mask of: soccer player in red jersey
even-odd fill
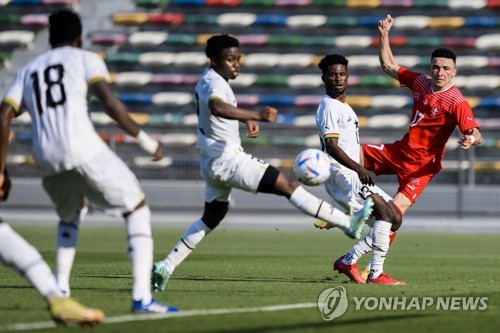
[[[438,48],[432,53],[430,67],[430,78],[420,73],[413,72],[397,64],[390,47],[389,38],[389,32],[394,22],[392,16],[388,15],[385,19],[379,21],[379,55],[381,66],[385,73],[397,80],[412,91],[414,100],[409,131],[399,140],[389,144],[373,145],[364,145],[362,151],[366,168],[373,171],[378,175],[385,174],[397,174],[399,185],[398,191],[394,198],[394,202],[400,210],[403,215],[417,199],[431,179],[442,169],[441,162],[444,155],[445,145],[455,129],[457,125],[462,133],[459,143],[461,148],[467,149],[482,142],[482,137],[470,106],[460,91],[452,82],[453,77],[457,74],[456,61],[456,56],[453,51],[446,48]]]
[[[460,91],[452,82],[453,77],[457,74],[456,61],[456,55],[452,50],[445,48],[435,49],[431,56],[430,71],[430,78],[420,73],[414,72],[397,64],[390,47],[389,32],[394,23],[394,19],[389,15],[379,22],[379,57],[382,69],[387,74],[400,82],[401,86],[406,86],[412,91],[414,103],[408,132],[399,140],[389,144],[363,145],[361,160],[366,168],[378,175],[387,174],[396,174],[399,185],[397,193],[392,200],[402,216],[422,193],[428,183],[442,168],[441,162],[444,156],[445,146],[457,125],[462,133],[459,143],[461,148],[467,149],[482,142],[482,137],[470,106]],[[369,282],[376,277],[376,272],[367,268],[359,274]]]

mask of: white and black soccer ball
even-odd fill
[[[300,183],[310,186],[316,186],[325,182],[331,176],[331,169],[329,156],[324,152],[318,149],[311,148],[309,149],[305,149],[296,156],[293,168],[294,173]]]

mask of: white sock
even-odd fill
[[[298,186],[292,194],[289,200],[291,204],[309,216],[317,218],[335,225],[341,228],[345,231],[350,227],[350,217],[340,210],[323,200],[318,198],[307,191],[302,186]]]
[[[342,262],[345,264],[351,265],[357,262],[361,257],[367,253],[372,251],[372,242],[373,232],[374,228],[371,228],[369,232],[344,255]]]
[[[371,269],[371,261],[369,261],[366,266],[365,269],[366,270],[370,271]],[[390,230],[389,236],[391,236],[396,232],[391,231]],[[389,246],[391,246],[390,244]]]
[[[55,266],[57,283],[59,288],[65,296],[70,296],[70,284],[69,284],[71,272],[74,261],[76,251],[76,247],[78,235],[79,217],[78,217],[73,221],[69,223],[61,221],[58,225],[57,233]]]
[[[389,237],[392,224],[388,222],[379,220],[374,223],[373,229],[373,237],[372,254],[370,274],[371,279],[377,278],[383,271],[383,264],[385,260],[386,255],[389,248],[390,239]]]
[[[8,265],[13,267],[18,270],[21,274],[25,275],[27,279],[44,298],[47,299],[53,296],[63,296],[57,286],[55,278],[50,268],[43,259],[38,251],[23,238],[18,234],[6,223],[0,223],[0,260]]]
[[[151,273],[153,262],[153,242],[151,230],[151,213],[148,206],[143,206],[129,215],[126,219],[127,234],[129,257],[131,263],[131,267],[133,279],[133,300],[142,300],[142,304],[149,304],[152,299],[150,285]]]
[[[201,219],[199,219],[193,223],[192,223],[180,240],[166,257],[165,261],[167,264],[167,273],[171,275],[177,266],[180,265],[195,248],[211,230],[205,224]]]

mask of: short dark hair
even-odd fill
[[[82,35],[82,25],[80,17],[74,12],[68,9],[63,9],[57,11],[53,13],[49,16],[49,41],[52,47],[55,47],[60,44],[66,43],[70,43],[74,41]]]
[[[438,48],[434,50],[431,56],[431,60],[434,58],[438,57],[441,58],[445,58],[452,59],[455,64],[456,62],[456,55],[451,49],[445,48]]]
[[[328,67],[332,65],[339,64],[343,65],[347,68],[348,64],[348,60],[343,56],[338,54],[330,54],[332,55],[327,55],[321,59],[321,60],[318,65],[318,67],[323,71],[321,72],[326,73],[328,69]]]
[[[207,43],[205,51],[207,57],[211,59],[220,55],[223,49],[234,47],[239,47],[239,41],[237,38],[230,36],[226,34],[220,35],[215,35],[211,37],[207,40]]]

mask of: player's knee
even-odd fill
[[[391,225],[391,231],[397,231],[400,227],[402,223],[402,216],[397,209],[392,209],[391,220],[392,227]]]
[[[205,206],[202,218],[203,223],[212,230],[215,229],[225,216],[228,210],[229,202],[223,202],[215,200],[211,202],[205,202]]]

